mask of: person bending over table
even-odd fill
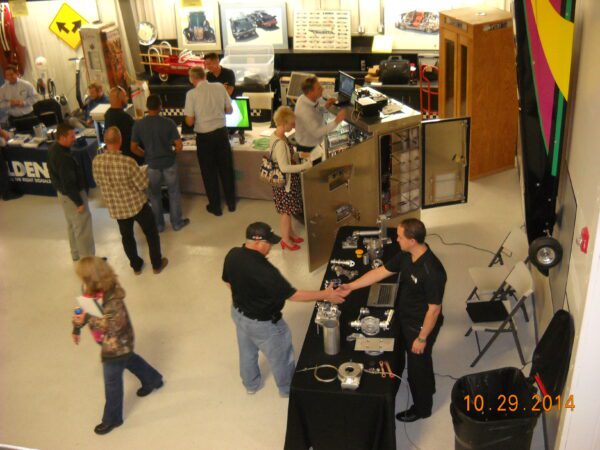
[[[225,258],[222,279],[231,289],[233,302],[231,312],[236,328],[239,353],[240,376],[248,394],[253,395],[262,387],[260,370],[258,363],[258,351],[263,352],[269,362],[281,397],[288,397],[295,368],[295,361],[290,331],[281,314],[286,300],[304,302],[323,300],[338,304],[345,300],[333,290],[309,291],[296,290],[266,258],[272,247],[280,241],[280,237],[274,234],[270,226],[262,222],[256,222],[247,226],[245,246],[232,248]]]
[[[327,112],[327,108],[331,107],[336,99],[330,99],[323,105],[319,102],[322,97],[323,92],[323,88],[316,76],[311,76],[304,80],[301,86],[303,94],[298,99],[295,106],[296,124],[295,138],[300,156],[306,159],[310,158],[310,153],[318,146],[319,146],[327,134],[332,131],[345,119],[346,113],[345,109],[340,110],[334,120],[327,124],[325,123],[324,116]]]
[[[303,215],[303,207],[300,177],[299,173],[311,167],[310,161],[299,164],[295,164],[292,148],[285,134],[295,127],[295,118],[293,110],[285,105],[278,108],[274,115],[274,121],[277,128],[271,137],[270,144],[272,160],[277,163],[286,180],[283,187],[272,187],[274,201],[277,212],[280,216],[280,225],[282,236],[281,245],[282,249],[287,248],[292,251],[299,250],[303,239],[294,233],[292,226],[292,215]]]
[[[120,285],[112,267],[101,258],[95,257],[85,257],[76,266],[76,272],[83,285],[83,294],[96,299],[102,309],[103,317],[95,317],[85,313],[75,314],[72,321],[74,327],[72,336],[74,343],[78,345],[80,341],[80,330],[87,324],[91,330],[94,338],[101,346],[101,353],[105,391],[105,405],[102,420],[94,429],[96,434],[105,435],[123,423],[123,373],[126,368],[140,380],[141,386],[137,391],[137,396],[144,397],[163,386],[163,376],[134,351],[134,333],[127,309],[124,303],[125,292]]]
[[[401,323],[401,330],[407,358],[408,381],[414,404],[407,410],[397,414],[396,419],[405,422],[412,422],[431,415],[435,385],[432,357],[432,349],[443,323],[442,302],[447,277],[444,267],[425,242],[426,228],[419,219],[406,219],[398,226],[397,233],[401,251],[383,266],[372,270],[353,282],[341,286],[338,290],[341,295],[347,296],[351,291],[369,286],[382,280],[395,273],[400,273],[399,287],[396,300],[397,316]]]

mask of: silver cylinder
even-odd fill
[[[326,354],[331,355],[335,355],[339,353],[340,349],[340,328],[338,320],[325,320],[322,324],[324,344],[324,350]]]

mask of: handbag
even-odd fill
[[[384,84],[408,84],[410,77],[410,66],[409,61],[402,59],[398,56],[393,55],[388,57],[388,59],[380,62],[380,81]]]
[[[286,181],[284,175],[281,171],[277,162],[272,160],[273,149],[278,140],[273,143],[269,156],[263,155],[259,174],[260,180],[265,182],[276,188],[280,188],[284,186]]]

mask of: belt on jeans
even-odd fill
[[[219,131],[226,129],[226,127],[223,127],[216,129],[209,132],[203,133],[196,133],[197,136],[207,136],[213,134],[214,134]]]
[[[265,321],[270,321],[275,324],[278,320],[279,321],[282,317],[281,311],[277,313],[271,317],[267,318],[264,317],[266,316],[258,316],[246,313],[237,306],[234,305],[234,308],[241,314],[247,318],[252,319],[250,320]]]

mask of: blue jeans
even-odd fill
[[[113,360],[115,361],[107,360],[103,361],[103,369],[105,389],[105,405],[102,423],[109,424],[119,424],[123,422],[123,372],[126,369],[133,373],[140,381],[143,388],[147,388],[154,389],[162,380],[162,375],[137,354],[133,353],[128,358]]]
[[[170,212],[170,222],[174,230],[181,228],[183,220],[181,202],[181,196],[179,184],[178,169],[177,161],[171,167],[164,169],[156,169],[148,168],[149,184],[149,198],[157,226],[159,231],[163,231],[165,227],[162,204],[161,188],[164,181],[168,189]]]
[[[231,314],[236,327],[239,352],[240,375],[243,383],[247,390],[259,390],[261,383],[261,376],[258,361],[258,354],[259,350],[266,356],[272,371],[280,393],[288,396],[292,378],[295,368],[295,361],[290,330],[282,318],[275,324],[270,321],[260,321],[247,318],[233,306]]]

